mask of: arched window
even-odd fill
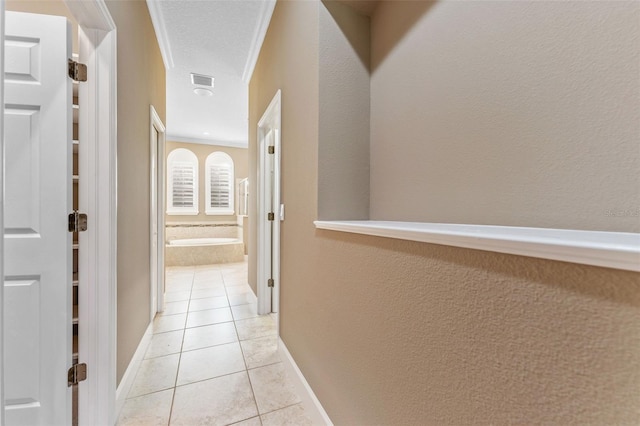
[[[172,151],[167,158],[168,183],[167,188],[167,214],[172,215],[198,215],[198,160],[195,154],[187,149],[179,148]]]
[[[232,158],[227,154],[223,152],[214,152],[207,157],[205,165],[205,184],[206,206],[205,211],[207,215],[230,215],[234,214],[234,164]]]

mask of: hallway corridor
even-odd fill
[[[277,325],[275,315],[258,316],[256,312],[256,298],[247,284],[247,263],[166,268],[165,312],[156,316],[153,326],[153,336],[119,418],[118,425],[228,425],[233,424],[249,426],[272,425],[310,425],[311,421],[305,416],[302,404],[287,376],[277,353]]]

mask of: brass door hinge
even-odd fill
[[[274,287],[274,279],[270,278],[269,280],[268,278],[268,287]]]
[[[275,152],[275,146],[271,145],[269,146],[268,147],[268,154],[274,154]]]
[[[82,232],[87,230],[87,215],[77,212],[79,211],[74,211],[73,213],[69,214],[68,219],[68,232]]]
[[[269,221],[273,221],[275,220],[275,216],[273,212],[269,212],[267,216],[267,217]]]
[[[76,81],[81,82],[87,82],[87,65],[79,63],[70,59],[68,61],[68,74],[70,78]]]
[[[84,362],[80,364],[76,364],[71,367],[68,371],[68,387],[75,385],[82,381],[86,380],[87,376],[87,366]]]

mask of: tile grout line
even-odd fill
[[[225,295],[227,299],[228,306],[231,313],[232,320],[236,334],[237,340],[238,345],[240,349],[244,366],[244,371],[250,383],[250,379],[248,373],[248,368],[245,357],[241,342],[237,328],[235,316],[233,314],[233,310],[231,306],[231,302],[229,298],[228,287],[225,281],[225,272],[221,269],[220,271],[223,283],[223,287],[225,291]],[[249,419],[257,417],[262,426],[261,418],[260,420],[255,394],[250,384],[252,392],[253,400],[256,407],[257,416],[253,416],[233,423],[231,425],[239,423]],[[236,374],[239,372],[233,372],[226,375]]]
[[[233,315],[233,310],[232,310],[232,315],[234,327],[236,331],[236,334],[238,338],[238,344],[239,344],[242,356],[245,367],[245,373],[249,382],[253,398],[254,403],[256,408],[256,412],[261,425],[262,425],[262,421],[260,417],[260,411],[257,405],[257,400],[249,372],[249,371],[243,348],[240,339],[235,318]],[[229,295],[225,284],[225,293],[227,294],[227,298],[230,306]],[[224,273],[223,275],[223,283],[224,281]]]
[[[192,384],[199,383],[215,379],[232,375],[240,373],[244,371],[248,372],[254,370],[266,367],[273,366],[277,364],[281,364],[283,361],[279,361],[255,367],[249,368],[246,367],[246,360],[244,369],[215,376],[196,380],[186,383],[180,384],[176,384],[175,388],[187,386]],[[165,391],[172,388],[167,388],[161,390],[150,392],[149,394]],[[211,347],[234,344],[235,343],[241,343],[239,342],[231,342],[225,344],[213,346]],[[242,346],[240,345],[243,356],[244,361],[244,351],[242,351]],[[204,349],[211,348],[209,347],[203,348]]]
[[[275,412],[287,409],[302,404],[302,402],[301,401],[296,403],[288,405],[284,407],[283,407],[260,414],[260,416],[265,415],[271,414]]]
[[[236,333],[237,341],[232,343],[237,343],[240,347],[241,356],[244,368],[238,371],[229,373],[216,377],[178,385],[177,380],[179,376],[182,355],[186,352],[190,352],[184,350],[185,336],[188,328],[187,323],[190,313],[191,303],[193,300],[193,293],[196,289],[197,279],[197,267],[193,267],[190,275],[191,279],[191,283],[187,303],[187,310],[182,328],[177,330],[167,330],[159,334],[181,331],[183,334],[179,352],[172,354],[161,355],[153,358],[158,358],[163,356],[178,355],[178,364],[173,387],[162,389],[139,396],[143,396],[167,391],[170,389],[173,391],[169,413],[168,424],[171,424],[177,388],[183,386],[208,380],[240,373],[244,371],[249,382],[257,415],[238,421],[241,422],[251,419],[258,418],[259,425],[263,425],[261,415],[288,408],[297,404],[294,404],[264,413],[260,413],[257,403],[254,387],[248,372],[259,368],[277,364],[278,362],[257,366],[250,369],[247,362],[245,350],[242,343],[265,338],[271,336],[253,336],[247,339],[241,340],[238,332],[237,322],[259,317],[257,316],[238,319],[234,315],[230,300],[229,287],[234,287],[231,282],[236,283],[235,279],[224,276],[227,274],[233,275],[237,274],[237,270],[232,269],[224,271],[220,268],[216,268],[222,279],[222,284],[227,302],[227,307],[231,314],[231,321],[217,322],[213,324],[206,324],[190,328],[195,328],[225,323],[232,322]],[[204,348],[196,348],[192,351],[223,345],[225,343],[221,343],[217,345],[208,346]],[[235,286],[249,285],[245,282],[244,284],[236,284]],[[174,313],[173,315],[179,315],[183,313]],[[242,305],[251,305],[249,302]]]
[[[195,268],[193,268],[193,274],[191,279],[190,294],[187,306],[187,312],[184,325],[182,329],[183,333],[179,356],[178,360],[178,364],[176,372],[176,376],[174,381],[173,392],[169,414],[168,422],[168,426],[170,426],[173,413],[174,404],[177,386],[177,381],[180,369],[180,365],[184,343],[185,336],[186,332],[186,326],[188,319],[189,313],[189,309],[191,302],[191,295],[193,291],[193,287],[195,279]]]
[[[237,421],[233,423],[227,424],[224,425],[227,426],[232,426],[237,425],[246,421],[256,418],[258,418],[259,421],[261,426],[262,426],[262,422],[260,418],[260,415],[256,415],[248,418]]]
[[[237,371],[223,374],[218,376],[201,379],[198,379],[190,382],[177,385],[176,386],[175,388],[188,386],[190,385],[204,382],[217,379],[219,378],[226,377],[241,373],[247,371],[245,370],[241,370]]]

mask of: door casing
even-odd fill
[[[2,105],[2,114],[0,114],[0,306],[4,306],[4,287],[5,283],[4,262],[4,255],[5,251],[4,244],[4,204],[5,200],[4,191],[5,186],[4,181],[5,172],[4,167],[5,160],[4,155],[5,150],[4,145],[4,118],[4,84],[0,84],[0,102]],[[0,426],[5,424],[5,412],[4,375],[4,315],[0,315]],[[0,0],[0,71],[3,76],[4,72],[5,20],[5,0]]]
[[[150,322],[154,319],[156,312],[163,312],[164,302],[164,233],[165,228],[164,211],[166,189],[165,185],[165,142],[166,128],[152,104],[150,110],[150,159],[151,204],[150,209],[151,239],[150,244],[151,250],[150,257],[151,279],[150,288],[151,293]]]
[[[259,149],[258,176],[258,237],[257,241],[258,279],[257,285],[258,311],[260,315],[279,311],[280,275],[280,223],[282,219],[280,174],[281,162],[281,91],[278,90],[258,123],[258,141]],[[272,193],[275,218],[273,222],[273,233],[271,233],[270,222],[267,218],[269,211],[269,201],[267,197],[268,192]],[[270,184],[270,179],[266,178],[268,171],[269,155],[273,155],[273,187],[271,192],[265,186]],[[274,135],[275,154],[268,154],[267,148],[267,136],[272,131]],[[270,276],[270,269],[271,256],[273,256],[273,269],[272,274],[274,281],[274,288],[267,287]]]

